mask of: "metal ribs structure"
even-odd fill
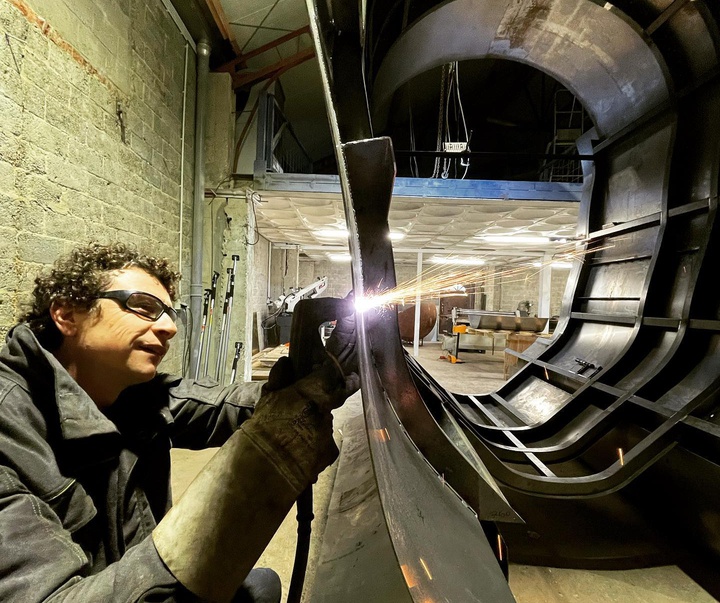
[[[717,293],[718,234],[716,225],[720,155],[719,5],[713,0],[618,0],[611,5],[591,0],[462,0],[405,3],[406,18],[393,34],[387,26],[380,41],[364,26],[370,21],[392,23],[393,2],[307,2],[322,72],[351,236],[355,291],[370,292],[396,284],[387,218],[395,172],[392,146],[388,138],[373,138],[370,124],[382,124],[393,92],[417,74],[445,62],[486,57],[523,61],[551,74],[577,95],[592,117],[596,128],[580,142],[580,152],[595,159],[584,163],[585,190],[578,228],[578,248],[585,256],[571,272],[561,319],[549,344],[536,344],[521,356],[523,367],[497,392],[474,396],[454,394],[442,388],[403,350],[394,313],[359,315],[362,384],[366,426],[386,535],[381,546],[400,570],[383,574],[393,601],[513,601],[502,567],[503,543],[514,561],[567,567],[622,568],[675,563],[720,599],[720,349],[720,297]],[[431,575],[420,567],[444,568]],[[344,601],[363,600],[360,592]]]

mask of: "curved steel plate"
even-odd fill
[[[514,601],[503,569],[485,534],[494,530],[478,520],[477,509],[515,522],[519,519],[488,475],[480,476],[466,456],[457,450],[421,402],[403,359],[395,309],[381,318],[368,314],[357,314],[357,340],[363,400],[370,449],[384,522],[396,559],[382,558],[382,563],[398,563],[409,600],[417,602],[444,601],[498,603]],[[387,218],[396,170],[389,138],[357,140],[356,132],[363,132],[363,117],[350,110],[365,93],[352,76],[346,77],[341,60],[356,59],[348,70],[354,74],[361,63],[361,51],[353,45],[352,12],[347,4],[336,3],[330,7],[341,12],[333,16],[344,24],[341,39],[332,35],[314,0],[308,0],[311,26],[322,73],[332,132],[335,142],[353,260],[353,282],[356,297],[396,285]],[[386,591],[391,598],[374,600],[395,603],[397,571],[384,578],[394,581]],[[337,113],[334,99],[335,85],[347,84]],[[389,378],[394,382],[393,392],[387,392],[383,386]],[[327,45],[333,46],[333,63],[326,51]],[[397,406],[399,389],[404,392]],[[501,555],[504,549],[498,537],[499,549]]]
[[[537,66],[572,90],[592,116],[599,132],[605,135],[615,133],[669,98],[663,63],[639,30],[613,11],[605,10],[601,4],[589,1],[561,0],[539,3],[532,0],[454,0],[438,5],[402,34],[385,57],[374,83],[373,94],[374,117],[380,126],[393,93],[412,78],[436,66],[453,61],[491,57],[510,59]]]

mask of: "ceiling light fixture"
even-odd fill
[[[316,236],[324,238],[347,239],[349,235],[348,231],[343,229],[323,229],[315,232]]]
[[[334,262],[350,262],[352,258],[351,258],[350,254],[344,253],[335,253],[333,254],[328,254],[329,259]]]
[[[569,269],[573,266],[572,262],[562,261],[551,262],[551,266],[552,268],[563,269]]]
[[[390,240],[395,241],[404,239],[405,235],[405,233],[399,232],[390,232],[389,235]]]
[[[478,238],[490,243],[507,244],[547,244],[551,242],[550,237],[525,235],[483,235]]]
[[[430,263],[441,264],[464,265],[471,266],[476,265],[478,266],[486,264],[485,260],[469,257],[470,258],[447,257],[435,256],[430,259]]]

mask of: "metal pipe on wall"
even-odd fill
[[[209,69],[209,61],[211,48],[209,43],[205,38],[197,43],[197,68],[195,127],[195,150],[193,220],[192,256],[191,275],[190,300],[191,322],[192,328],[190,366],[195,366],[199,355],[200,331],[197,326],[201,324],[203,287],[202,273],[203,257],[204,213],[204,164],[205,160],[204,151],[205,125],[207,110],[207,84]]]
[[[179,222],[178,235],[179,239],[178,244],[178,270],[182,271],[183,249],[183,241],[184,233],[183,229],[184,217],[184,174],[185,152],[186,119],[187,99],[187,87],[189,56],[189,44],[185,43],[184,64],[182,116],[181,135],[180,143],[181,147],[180,156],[180,175],[179,198]],[[178,284],[178,298],[182,297],[182,279]]]

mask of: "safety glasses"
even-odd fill
[[[96,297],[116,300],[122,304],[125,309],[149,320],[156,321],[165,313],[171,318],[173,322],[177,321],[178,314],[176,310],[169,306],[153,295],[145,292],[133,290],[116,290],[102,292]]]

